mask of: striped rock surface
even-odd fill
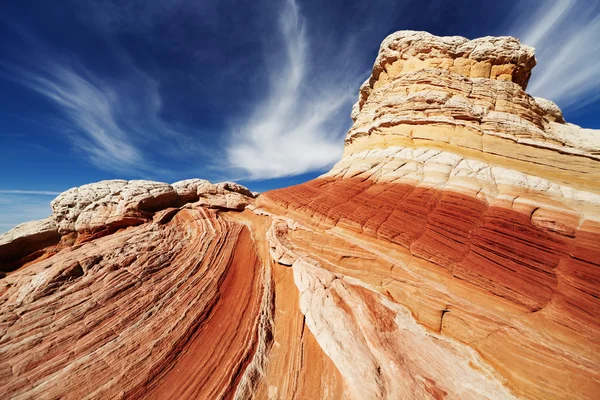
[[[437,37],[423,32],[399,31],[384,39],[370,78],[361,87],[342,159],[327,173],[311,182],[254,196],[240,185],[192,179],[170,185],[145,181],[110,181],[70,190],[54,201],[54,216],[0,237],[0,261],[10,259],[0,283],[0,398],[405,399],[596,399],[600,389],[600,132],[568,124],[554,102],[529,96],[525,90],[535,62],[533,50],[513,38]]]

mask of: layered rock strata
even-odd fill
[[[533,50],[513,38],[438,37],[422,32],[400,31],[384,39],[371,76],[360,89],[342,159],[331,171],[313,181],[256,196],[241,185],[192,179],[170,184],[145,181],[107,181],[68,190],[52,202],[53,217],[20,227],[0,237],[0,261],[8,272],[0,283],[0,398],[71,398],[446,399],[595,399],[600,389],[600,132],[568,124],[554,102],[529,96],[525,91],[535,60]]]
[[[19,225],[5,234],[0,236],[0,273],[3,273],[11,269],[11,265],[24,257],[37,258],[37,252],[58,243],[61,237],[57,230],[56,222],[52,217],[47,219],[27,222]]]
[[[172,186],[166,183],[138,180],[129,181],[119,180],[104,181],[70,189],[53,200],[51,204],[54,218],[58,227],[58,232],[64,234],[75,231],[80,234],[141,224],[148,221],[155,212],[167,208],[200,201],[204,206],[227,209],[243,209],[247,203],[246,197],[253,197],[248,189],[240,185],[229,182],[214,184],[200,178],[176,182]]]
[[[347,136],[344,157],[328,174],[305,184],[269,192],[259,198],[259,205],[274,214],[283,214],[295,223],[281,222],[273,226],[273,256],[292,266],[302,295],[301,307],[316,338],[344,376],[364,398],[511,398],[594,398],[600,389],[599,361],[600,272],[600,190],[600,133],[565,123],[559,108],[548,100],[532,98],[524,92],[534,62],[532,50],[511,38],[483,38],[469,42],[462,38],[438,38],[425,33],[397,32],[384,40],[371,77],[363,86],[353,114],[355,122]],[[452,341],[460,355],[429,349],[426,338],[436,333]],[[462,391],[452,383],[462,380],[476,383],[477,392]],[[469,350],[475,350],[481,359],[469,359]],[[367,386],[356,376],[370,376]],[[413,323],[428,329],[418,334]],[[470,360],[464,371],[459,360]],[[421,359],[429,363],[420,370]]]
[[[255,350],[264,283],[260,260],[254,250],[250,232],[245,225],[231,221],[205,209],[185,209],[176,214],[171,221],[163,225],[151,223],[118,232],[60,253],[2,280],[2,328],[0,372],[2,376],[0,391],[5,398],[104,398],[127,397],[180,398],[216,398],[234,393]]]
[[[52,215],[46,219],[22,224],[0,237],[0,271],[11,271],[26,263],[31,259],[44,255],[50,255],[74,240],[79,243],[101,237],[126,227],[139,225],[151,221],[156,217],[167,219],[180,207],[191,205],[224,210],[243,210],[255,196],[244,186],[231,182],[225,182],[214,184],[202,179],[190,179],[169,184],[160,182],[137,180],[108,180],[76,187],[62,193],[51,202]],[[170,210],[165,215],[164,210]]]

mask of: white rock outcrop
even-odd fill
[[[230,182],[214,184],[202,179],[189,179],[176,182],[172,184],[143,180],[108,180],[73,188],[61,194],[52,201],[51,205],[59,233],[63,235],[70,232],[88,232],[107,228],[117,228],[142,223],[150,219],[155,212],[166,208],[195,202],[201,206],[240,210],[248,204],[248,199],[254,197],[246,187]]]
[[[50,217],[40,220],[27,222],[19,225],[4,234],[0,235],[0,266],[4,263],[15,261],[21,257],[55,243],[59,241],[60,238],[54,218]]]
[[[51,205],[58,227],[59,232],[63,234],[74,231],[80,232],[92,230],[109,225],[129,225],[143,222],[151,213],[168,207],[174,204],[178,196],[172,186],[166,183],[141,180],[107,180],[70,189],[60,195],[52,201]]]

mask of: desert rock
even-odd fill
[[[0,236],[0,265],[3,271],[10,268],[10,263],[16,261],[25,256],[52,245],[60,241],[60,236],[54,218],[50,217],[46,219],[24,223],[19,225],[8,232]]]
[[[119,226],[135,225],[144,222],[149,214],[174,204],[177,198],[177,192],[167,183],[139,180],[128,181],[120,180],[110,180],[81,186],[66,191],[52,201],[51,206],[61,234],[73,231],[82,232]]]
[[[600,244],[600,132],[566,123],[559,108],[549,100],[531,98],[524,90],[535,62],[532,49],[511,38],[438,38],[428,34],[402,31],[389,36],[382,45],[370,79],[361,87],[342,160],[323,176],[304,184],[268,192],[258,198],[257,209],[294,220],[296,228],[272,225],[272,257],[293,268],[307,324],[325,352],[332,359],[357,398],[594,398],[600,387],[598,348],[600,305],[598,298]],[[452,341],[453,354],[428,349],[427,338],[433,331]],[[415,323],[428,329],[419,335],[413,327]],[[429,361],[426,368],[416,371],[421,359]],[[469,360],[464,370],[459,366]]]
[[[342,158],[326,175],[302,184],[256,195],[236,183],[190,179],[170,184],[145,181],[106,181],[71,189],[52,201],[53,217],[16,229],[0,238],[0,255],[7,258],[23,239],[35,245],[21,250],[22,261],[0,281],[0,393],[6,398],[117,398],[356,399],[597,399],[600,385],[600,132],[569,124],[553,101],[532,97],[525,91],[535,60],[533,49],[510,37],[493,38],[437,37],[424,32],[399,31],[384,39],[369,79],[360,88]]]

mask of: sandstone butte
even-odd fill
[[[437,37],[423,32],[399,31],[384,39],[369,79],[361,86],[342,160],[327,173],[313,181],[256,196],[241,185],[193,179],[172,184],[144,181],[105,181],[71,189],[53,200],[51,218],[21,225],[0,237],[0,397],[17,399],[60,398],[250,399],[599,399],[600,388],[600,132],[565,123],[559,108],[552,101],[530,97],[525,91],[535,60],[533,49],[510,37]]]

